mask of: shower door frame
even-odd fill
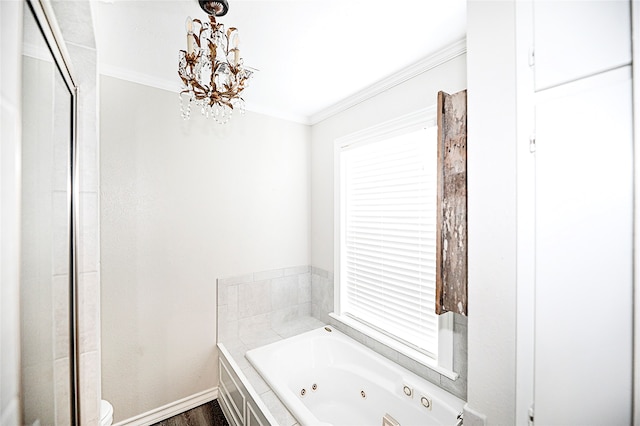
[[[77,182],[77,131],[78,89],[72,67],[72,63],[54,13],[50,3],[45,0],[25,0],[25,14],[31,12],[54,59],[55,64],[67,87],[71,96],[70,126],[71,134],[70,143],[67,208],[69,212],[69,233],[68,237],[69,249],[69,323],[70,391],[70,417],[72,426],[80,426],[80,400],[78,331],[78,306],[77,299],[78,287],[77,212],[78,187]]]

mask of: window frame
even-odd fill
[[[342,313],[341,263],[342,233],[342,206],[345,201],[345,194],[343,194],[341,176],[342,172],[341,161],[341,154],[344,147],[376,142],[420,130],[422,128],[437,126],[437,106],[433,105],[385,122],[361,130],[336,139],[334,144],[334,312],[329,315],[344,325],[354,329],[397,352],[433,369],[451,379],[455,380],[459,375],[453,371],[453,313],[448,313],[438,316],[438,351],[437,358],[433,358],[424,353],[365,324]]]

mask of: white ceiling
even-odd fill
[[[247,109],[308,123],[312,117],[350,96],[463,39],[466,27],[466,0],[229,0],[230,10],[226,16],[217,19],[228,27],[237,27],[241,35],[240,49],[246,65],[258,70],[244,94]],[[94,10],[100,69],[103,73],[179,92],[177,69],[178,50],[186,47],[185,20],[187,16],[206,18],[195,0],[100,0]]]

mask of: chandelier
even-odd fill
[[[245,68],[240,56],[238,30],[232,27],[225,31],[224,25],[216,22],[216,16],[224,16],[228,10],[227,0],[219,0],[215,1],[199,0],[200,6],[209,16],[209,23],[188,17],[186,21],[187,41],[187,50],[179,50],[179,60],[178,73],[182,81],[182,89],[179,95],[180,99],[182,117],[186,120],[190,118],[192,106],[195,105],[206,118],[212,117],[216,122],[223,124],[230,119],[234,111],[244,114],[245,106],[241,94],[248,84],[252,71]]]

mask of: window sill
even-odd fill
[[[348,317],[339,315],[331,312],[329,316],[342,324],[355,330],[403,355],[452,380],[456,380],[459,376],[459,374],[446,368],[437,365],[437,361],[420,352],[401,343],[375,330],[370,328],[363,324]]]

